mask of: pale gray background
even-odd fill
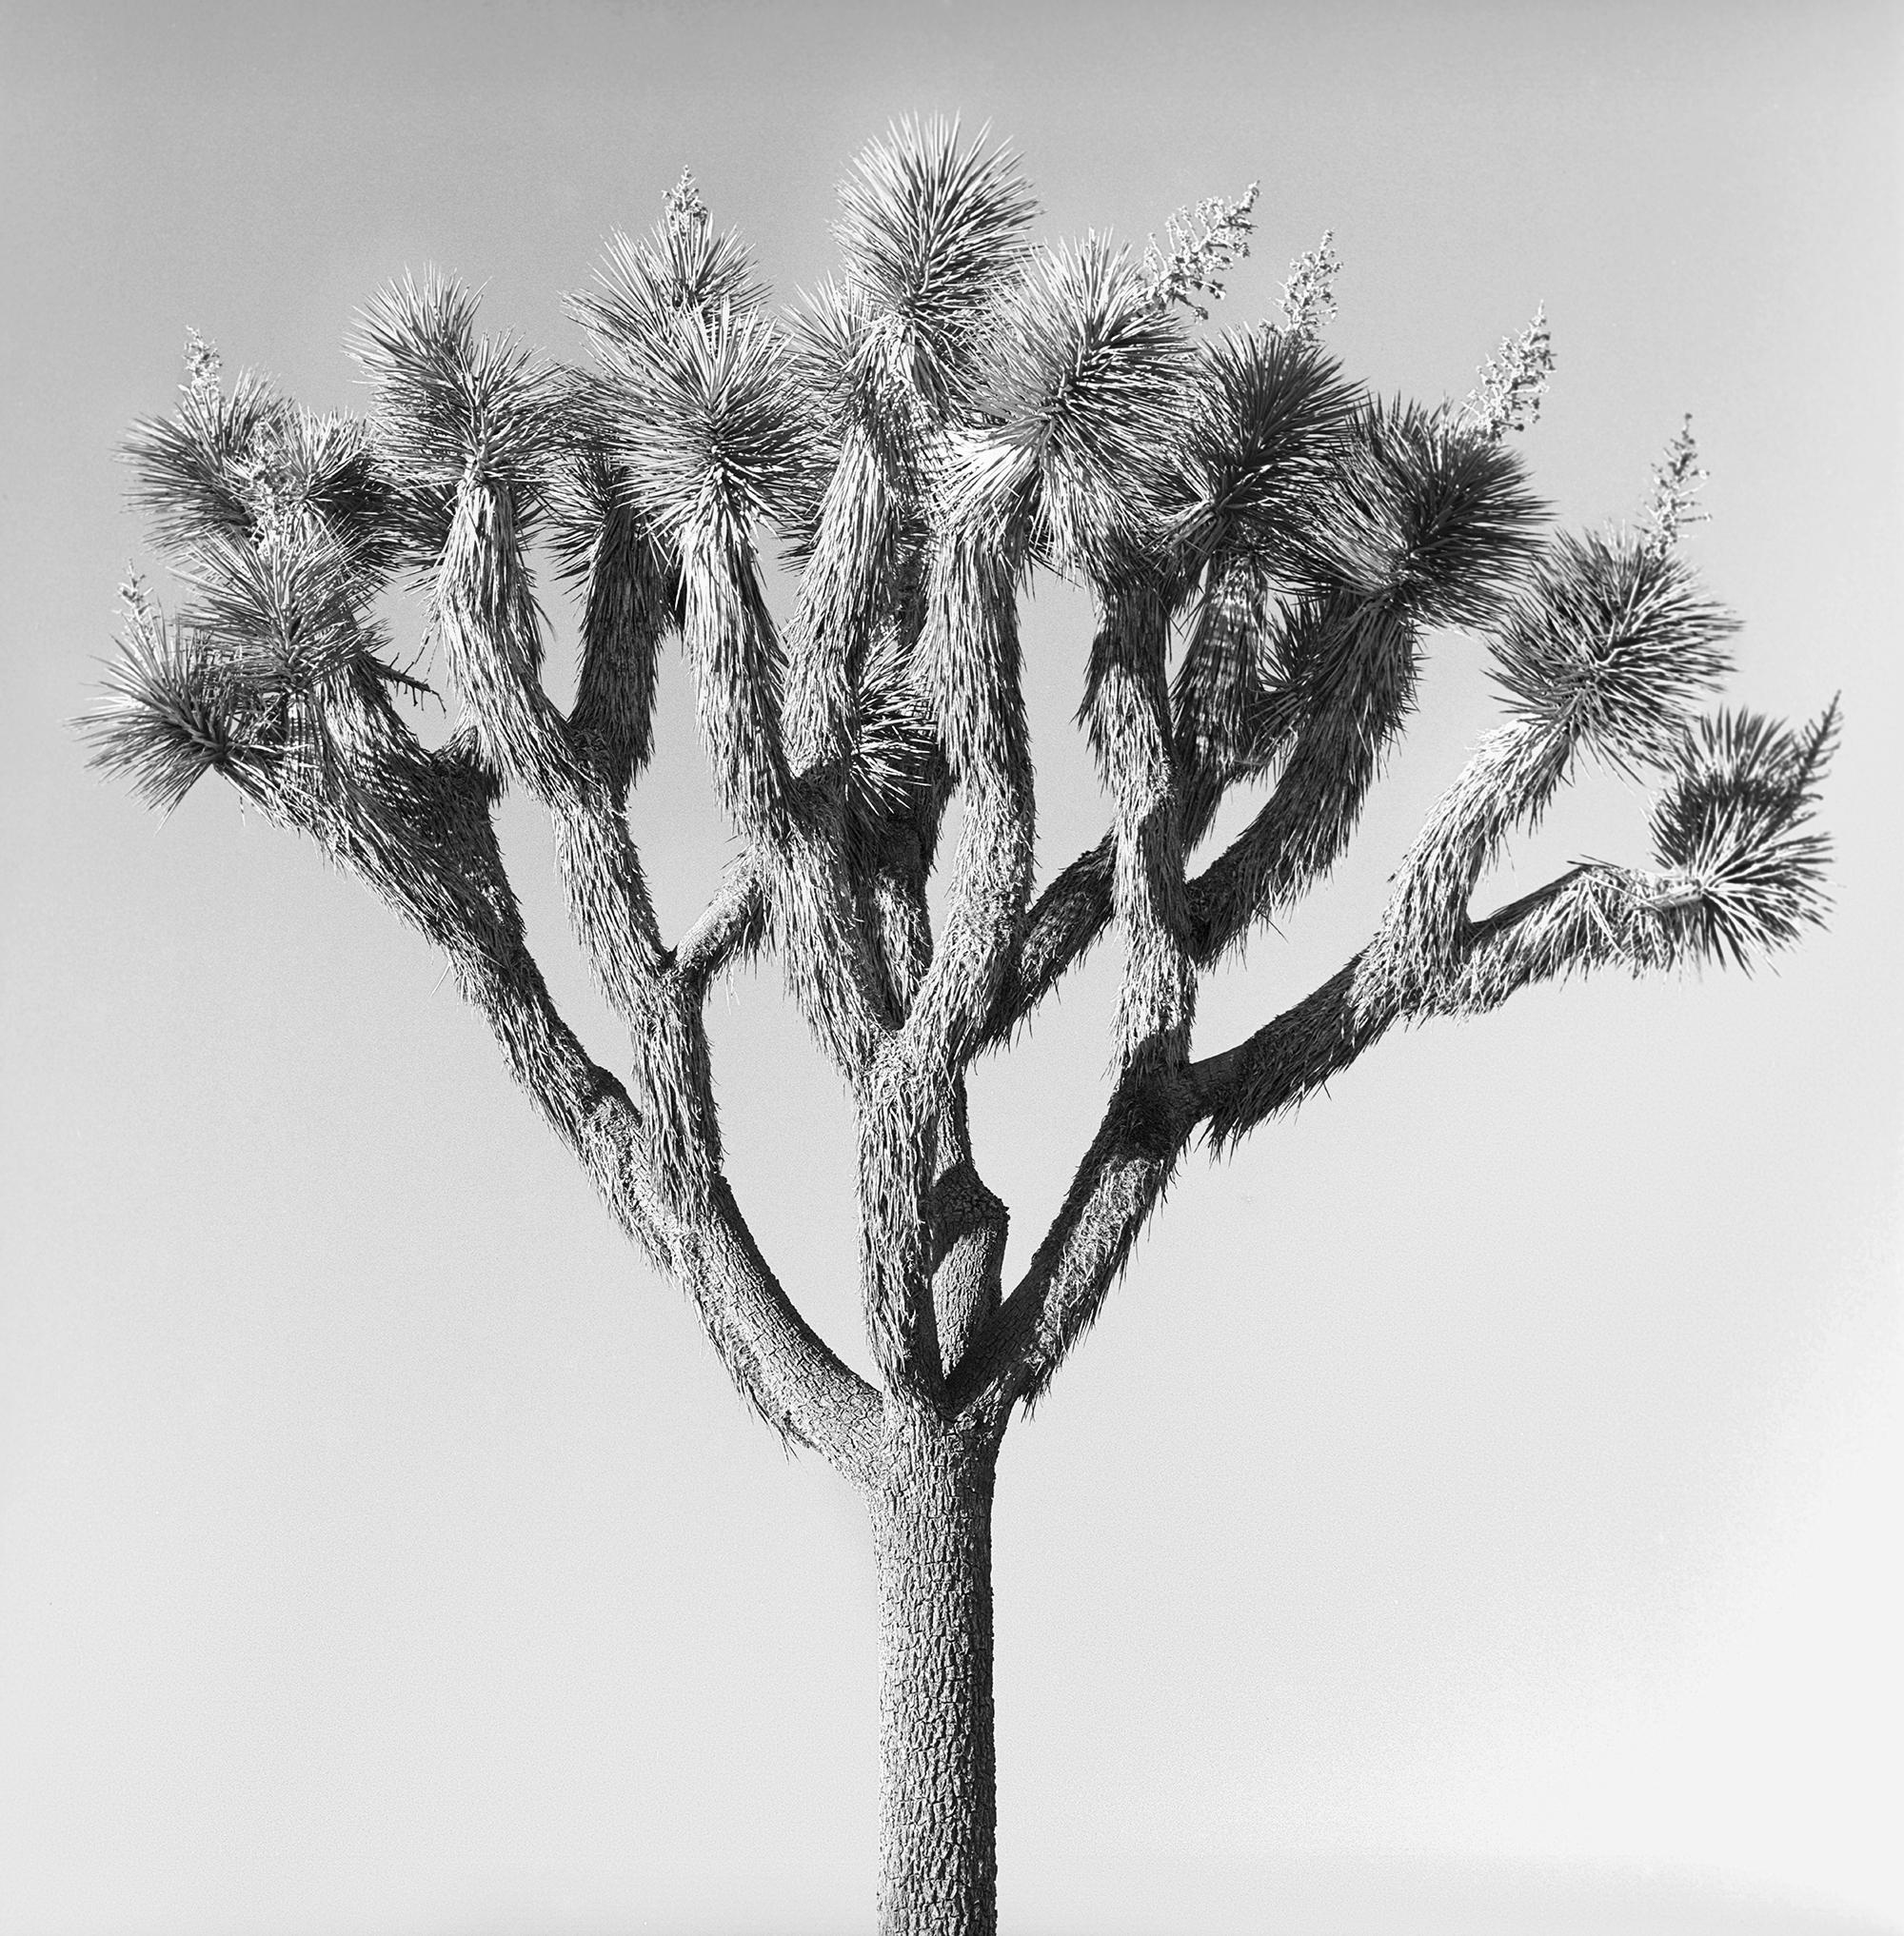
[[[847,156],[899,112],[941,109],[1016,142],[1057,236],[1106,224],[1140,240],[1177,204],[1264,181],[1258,250],[1220,321],[1266,314],[1291,256],[1333,225],[1345,266],[1332,344],[1365,379],[1431,396],[1468,388],[1477,362],[1544,300],[1560,370],[1528,449],[1551,499],[1577,524],[1630,513],[1684,409],[1715,476],[1688,543],[1744,616],[1742,700],[1782,714],[1814,711],[1841,686],[1849,721],[1828,816],[1840,842],[1831,933],[1755,978],[1537,990],[1487,1021],[1387,1041],[1299,1119],[1216,1170],[1195,1160],[1140,1252],[1138,1270],[1036,1419],[1015,1431],[999,1487],[1002,1901],[1019,1932],[1844,1932],[1901,1928],[1898,11],[1887,6],[8,8],[0,16],[0,327],[4,327],[4,1167],[0,1167],[0,1925],[10,1936],[849,1930],[870,1926],[875,1716],[872,1582],[844,1488],[742,1414],[679,1295],[650,1281],[523,1101],[436,961],[353,885],[208,785],[162,827],[84,772],[65,721],[85,703],[137,534],[111,458],[133,414],[163,409],[189,324],[316,405],[351,405],[352,308],[404,268],[437,262],[486,286],[489,319],[576,354],[559,293],[581,283],[611,228],[645,227],[684,164],[783,292],[831,263],[830,197]],[[844,1113],[770,976],[744,978],[715,1005],[733,1171],[755,1227],[818,1323],[856,1356]],[[1331,972],[1366,934],[1404,842],[1491,716],[1477,647],[1435,644],[1421,718],[1323,899],[1205,1003],[1200,1041],[1230,1039]],[[1021,1254],[1053,1206],[1102,1096],[1105,963],[979,1085],[986,1173],[1017,1208]],[[1089,616],[1074,594],[1042,586],[1028,622],[1048,868],[1095,837],[1103,814],[1068,719]],[[638,824],[668,926],[697,911],[727,849],[701,779],[677,667]],[[1642,805],[1610,781],[1574,797],[1497,885],[1526,887],[1578,853],[1641,859]],[[558,989],[600,1055],[622,1055],[562,937],[534,818],[508,812]]]

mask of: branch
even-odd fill
[[[684,596],[683,634],[696,680],[697,712],[720,800],[738,833],[767,850],[783,843],[791,828],[790,777],[782,743],[779,706],[783,669],[779,643],[760,583],[752,545],[743,528],[724,523],[684,534],[682,543]]]
[[[1198,1109],[1213,1150],[1226,1149],[1258,1124],[1293,1108],[1358,1058],[1396,1020],[1396,1011],[1372,1001],[1357,1002],[1356,979],[1364,957],[1359,955],[1305,998],[1236,1046],[1191,1066]]]
[[[1024,934],[985,1024],[983,1046],[1002,1044],[1101,935],[1114,915],[1115,835],[1110,834],[1065,867],[1036,899],[1026,919]],[[1213,661],[1240,658],[1233,646],[1246,623],[1220,593],[1207,595],[1172,701],[1171,731],[1179,791],[1176,802],[1178,866],[1204,836],[1220,803],[1229,774],[1221,761],[1211,757],[1209,714],[1217,694],[1235,682],[1216,675]],[[1228,583],[1220,568],[1212,568],[1214,582]],[[1244,649],[1254,655],[1254,638]]]
[[[1269,683],[1243,669],[1262,652],[1266,629],[1248,572],[1240,591],[1226,569],[1217,568],[1202,605],[1174,700],[1180,849],[1186,856],[1203,839],[1232,781],[1262,769],[1294,732],[1295,742],[1269,800],[1229,848],[1187,886],[1186,928],[1193,961],[1206,966],[1277,908],[1293,900],[1339,857],[1378,769],[1381,754],[1407,717],[1416,685],[1414,631],[1402,619],[1345,595],[1301,603],[1275,635],[1282,668]],[[1063,869],[1034,903],[1013,965],[986,1021],[985,1046],[1002,1043],[1101,935],[1113,913],[1114,842],[1110,836]]]
[[[1020,1284],[978,1339],[954,1382],[949,1402],[997,1428],[1017,1400],[1033,1401],[1096,1315],[1199,1124],[1214,1151],[1230,1149],[1254,1127],[1297,1107],[1400,1022],[1489,1012],[1526,985],[1616,965],[1636,974],[1705,961],[1744,963],[1823,919],[1827,842],[1807,829],[1835,739],[1835,706],[1808,727],[1793,730],[1747,716],[1720,716],[1688,736],[1653,821],[1663,867],[1648,871],[1587,862],[1478,921],[1449,897],[1472,892],[1474,875],[1427,865],[1404,870],[1376,939],[1303,1000],[1237,1045],[1177,1073],[1126,1080],[1119,1089],[1057,1217]],[[1467,827],[1463,839],[1424,840],[1417,853],[1465,853],[1494,839],[1498,818],[1482,806],[1491,774],[1518,776],[1521,800],[1541,797],[1551,769],[1535,737],[1510,727],[1452,790],[1438,824]]]
[[[1057,1216],[1021,1280],[979,1335],[952,1381],[946,1403],[988,1431],[1002,1432],[1014,1402],[1034,1403],[1063,1358],[1094,1320],[1145,1223],[1166,1188],[1199,1118],[1196,1089],[1183,1071],[1131,1074],[1118,1088]]]
[[[780,695],[783,655],[761,589],[752,544],[739,525],[710,519],[684,536],[684,634],[697,673],[699,713],[721,797],[737,830],[749,841],[764,894],[767,928],[778,942],[790,991],[817,1037],[846,1077],[856,1084],[895,1018],[882,1011],[879,978],[854,918],[854,896],[845,859],[841,790],[825,777],[793,779],[783,747]]]
[[[1021,687],[1016,598],[1021,545],[989,546],[980,532],[964,530],[948,539],[932,561],[922,660],[942,740],[965,811],[942,937],[905,1023],[898,1054],[913,1069],[962,1067],[977,1045],[979,1031],[996,1000],[1022,921],[1032,871],[1035,812],[1028,734]]]
[[[940,1125],[937,1142],[938,1170],[931,1199],[931,1255],[935,1324],[944,1375],[950,1380],[1000,1304],[1002,1269],[1009,1226],[1009,1209],[984,1183],[974,1164],[967,1123],[965,1085],[962,1077],[956,1088],[952,1108]]]
[[[938,1128],[951,1102],[949,1088],[912,1067],[898,1054],[888,1052],[867,1072],[859,1095],[857,1191],[860,1213],[860,1284],[868,1344],[887,1393],[933,1406],[943,1391],[944,1373],[932,1290],[933,1177]]]
[[[526,786],[550,812],[572,926],[605,993],[628,1025],[669,1127],[675,1161],[691,1166],[700,1148],[719,1152],[703,1039],[663,1024],[658,1007],[664,958],[642,867],[621,814],[622,797],[648,752],[657,644],[674,618],[675,587],[649,522],[627,502],[626,480],[609,457],[598,400],[580,379],[538,368],[506,343],[475,337],[475,299],[453,283],[388,290],[364,320],[358,352],[378,386],[378,438],[397,480],[391,490],[406,545],[429,573],[432,614],[450,679],[465,704],[471,748],[492,773]],[[582,678],[574,722],[565,721],[541,689],[541,622],[523,546],[527,528],[553,505],[558,553],[585,584]]]
[[[1102,780],[1114,801],[1112,898],[1126,938],[1126,958],[1116,1025],[1116,1052],[1120,1070],[1145,1064],[1175,1067],[1186,1054],[1196,998],[1196,973],[1188,946],[1182,845],[1169,700],[1164,670],[1169,607],[1162,593],[1140,590],[1111,593],[1093,647],[1083,712]]]
[[[1210,963],[1247,934],[1252,925],[1291,903],[1333,865],[1348,842],[1386,750],[1413,705],[1417,672],[1415,627],[1390,604],[1338,595],[1307,605],[1295,616],[1282,638],[1293,692],[1279,696],[1283,709],[1298,721],[1293,743],[1271,797],[1238,839],[1189,886],[1190,921],[1198,961]]]
[[[837,1358],[804,1321],[769,1271],[742,1216],[724,1175],[711,1170],[687,1195],[656,1174],[647,1124],[622,1086],[588,1059],[557,1014],[526,947],[502,953],[478,946],[459,951],[458,978],[490,1023],[516,1077],[575,1154],[622,1227],[641,1239],[659,1267],[689,1291],[714,1347],[744,1397],[784,1437],[821,1452],[838,1470],[863,1482],[871,1472],[879,1409],[878,1395]]]
[[[958,518],[931,559],[921,659],[941,741],[965,809],[943,934],[897,1036],[882,1050],[863,1085],[860,1125],[863,1293],[868,1337],[888,1390],[937,1403],[945,1374],[932,1291],[931,1210],[938,1130],[955,1105],[956,1085],[1002,983],[1021,925],[1031,876],[1034,810],[1028,736],[1021,688],[1016,600],[1024,544],[1021,530],[1000,544],[982,515]]]
[[[630,501],[626,475],[613,464],[599,434],[585,444],[557,504],[556,548],[565,572],[582,588],[581,664],[569,724],[592,769],[617,803],[622,803],[651,755],[658,652],[665,634],[678,627],[681,600],[680,579],[664,556],[651,525]]]
[[[1433,982],[1390,974],[1373,943],[1300,1001],[1239,1044],[1191,1065],[1198,1108],[1213,1151],[1226,1152],[1257,1126],[1291,1111],[1352,1064],[1398,1023],[1438,1015],[1485,1013],[1521,986],[1599,965],[1623,964],[1636,971],[1671,964],[1676,954],[1666,926],[1666,891],[1655,878],[1597,864],[1577,867],[1478,922],[1468,921],[1446,942]]]
[[[874,634],[893,603],[894,584],[901,568],[901,526],[907,509],[907,480],[894,477],[875,436],[863,424],[846,427],[827,480],[800,587],[795,632],[798,644],[789,663],[785,712],[790,758],[800,773],[825,767],[843,773],[851,753],[855,690]]]
[[[1076,859],[1055,878],[1030,909],[1022,939],[987,1014],[980,1046],[993,1048],[1002,1043],[1102,934],[1112,916],[1113,846],[1108,834],[1098,845]]]
[[[664,1174],[690,1175],[720,1156],[720,1135],[698,998],[690,1014],[681,1010],[664,979],[665,960],[644,874],[621,809],[617,780],[631,768],[645,733],[619,731],[599,677],[590,690],[594,729],[574,733],[545,698],[535,675],[535,658],[522,642],[533,638],[537,614],[513,524],[508,491],[468,475],[459,485],[450,539],[436,575],[436,603],[453,674],[476,716],[477,741],[502,771],[524,781],[548,810],[572,927],[606,997],[627,1025],[657,1134],[656,1160]],[[656,643],[652,629],[645,639],[590,638],[598,669],[614,648],[650,665]],[[625,588],[627,601],[652,616],[659,609],[645,556],[624,548],[606,563],[633,563],[651,583]],[[619,603],[598,571],[588,615],[605,623]]]
[[[736,960],[746,960],[765,943],[767,905],[763,867],[749,852],[730,867],[713,899],[678,944],[675,953],[676,971],[684,982],[704,994],[709,981]]]

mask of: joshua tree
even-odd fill
[[[570,300],[593,359],[574,367],[477,333],[474,296],[441,278],[387,288],[360,320],[352,346],[375,397],[366,421],[312,414],[248,375],[225,387],[214,351],[194,337],[176,411],[131,432],[136,494],[185,589],[169,619],[134,581],[108,695],[88,720],[98,758],[162,807],[215,770],[270,817],[308,835],[442,950],[510,1068],[652,1265],[687,1291],[732,1381],[772,1429],[846,1474],[867,1504],[881,1595],[881,1929],[965,1936],[996,1926],[990,1507],[1000,1442],[1089,1326],[1189,1148],[1223,1149],[1300,1102],[1399,1024],[1490,1010],[1524,985],[1607,965],[1636,972],[1757,957],[1821,918],[1825,841],[1809,828],[1835,713],[1801,728],[1699,707],[1723,676],[1733,625],[1676,548],[1703,472],[1682,431],[1636,528],[1549,537],[1512,438],[1536,409],[1552,360],[1543,322],[1503,345],[1466,401],[1427,406],[1369,397],[1321,347],[1336,262],[1327,243],[1293,265],[1279,321],[1220,337],[1198,326],[1248,238],[1256,191],[1179,216],[1140,258],[1096,238],[1046,251],[1024,241],[1033,204],[1010,156],[942,127],[904,127],[862,154],[841,191],[841,270],[784,322],[684,176],[646,238],[613,240],[592,287]],[[875,1381],[857,1376],[802,1317],[756,1244],[724,1171],[703,1007],[715,976],[770,954],[855,1111],[861,1295]],[[1329,874],[1413,702],[1424,634],[1464,628],[1491,657],[1502,712],[1398,860],[1386,908],[1359,954],[1246,1039],[1192,1050],[1199,978]],[[968,1133],[965,1072],[1010,1043],[1071,967],[1107,933],[1122,958],[1109,1104],[1021,1279],[1001,1283],[1007,1218]],[[1108,797],[1108,832],[1035,892],[1033,767],[1020,682],[1019,599],[1042,570],[1089,587],[1080,713]],[[650,904],[628,797],[648,758],[658,654],[677,637],[692,669],[707,759],[741,853],[697,922],[670,944]],[[622,1074],[596,1065],[563,1020],[530,954],[491,818],[506,786],[546,808],[575,935],[630,1037]],[[1490,914],[1470,907],[1484,871],[1589,760],[1656,780],[1651,867],[1584,863]],[[565,712],[545,690],[533,557],[549,559],[579,610],[579,687]],[[394,664],[375,601],[397,579],[422,598],[430,658]],[[1222,852],[1191,865],[1229,792],[1258,789],[1258,811]],[[787,624],[770,616],[758,542],[771,531],[799,591]],[[936,929],[926,894],[952,803],[962,811]],[[461,720],[427,741],[425,674],[452,693]]]

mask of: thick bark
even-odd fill
[[[996,1929],[996,1814],[990,1528],[996,1445],[974,1445],[970,1434],[915,1414],[889,1439],[890,1461],[870,1500],[881,1609],[881,1868],[878,1926],[882,1936],[993,1936]]]

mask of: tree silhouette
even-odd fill
[[[1545,321],[1503,344],[1466,401],[1427,405],[1369,397],[1322,348],[1337,263],[1329,240],[1292,265],[1279,321],[1221,336],[1199,328],[1250,235],[1256,191],[1185,211],[1140,258],[1101,241],[1031,248],[1032,200],[1010,154],[941,125],[902,127],[860,156],[841,191],[841,273],[778,322],[737,238],[717,232],[686,175],[645,238],[618,237],[572,311],[593,347],[585,368],[478,333],[474,295],[438,277],[387,288],[360,320],[352,348],[375,393],[367,420],[314,415],[248,375],[225,387],[215,352],[193,337],[176,411],[131,432],[137,498],[184,590],[171,618],[133,581],[107,696],[85,721],[98,759],[162,808],[215,771],[272,818],[308,835],[442,949],[525,1088],[653,1265],[686,1290],[734,1383],[772,1428],[844,1472],[868,1504],[882,1603],[882,1930],[965,1935],[996,1926],[989,1510],[1000,1442],[1088,1327],[1191,1144],[1220,1150],[1299,1102],[1398,1024],[1489,1010],[1524,985],[1590,969],[1751,961],[1821,918],[1826,842],[1809,825],[1835,734],[1835,708],[1801,729],[1700,707],[1724,676],[1734,619],[1705,594],[1676,547],[1702,476],[1688,428],[1670,446],[1637,528],[1550,537],[1515,446],[1553,367]],[[803,1320],[755,1243],[725,1176],[702,1011],[713,977],[766,953],[848,1089],[857,1124],[860,1288],[876,1384],[853,1373]],[[1412,707],[1423,637],[1447,626],[1478,634],[1491,656],[1503,716],[1427,816],[1367,945],[1313,993],[1240,1042],[1192,1051],[1199,979],[1329,874]],[[1011,1038],[1107,931],[1122,951],[1110,1101],[1061,1208],[1016,1286],[1002,1284],[1007,1207],[982,1175],[966,1122],[965,1071]],[[1034,893],[1034,770],[1020,682],[1019,601],[1041,570],[1085,583],[1098,608],[1079,708],[1109,801],[1110,830]],[[671,946],[660,931],[625,808],[649,755],[658,652],[679,636],[716,789],[742,850],[702,918]],[[547,810],[572,928],[630,1039],[625,1075],[593,1062],[557,1011],[527,942],[492,817],[511,785]],[[1652,867],[1584,863],[1484,917],[1470,908],[1482,875],[1589,760],[1655,781]],[[424,679],[393,662],[376,602],[398,580],[414,586],[458,723],[430,745]],[[580,678],[566,713],[545,691],[533,555],[548,557],[579,606]],[[771,531],[799,592],[784,629],[770,617],[758,543]],[[1226,798],[1247,789],[1260,805],[1227,847],[1192,867]],[[953,803],[961,809],[940,921],[927,897]]]

